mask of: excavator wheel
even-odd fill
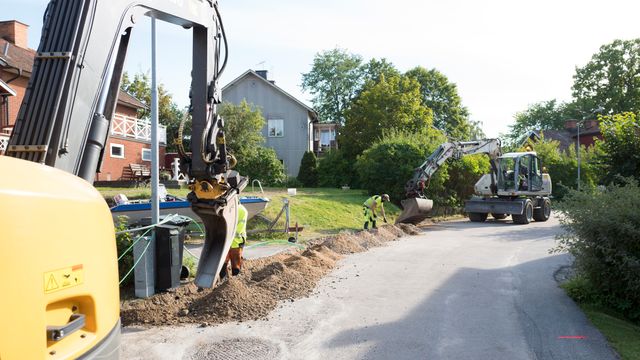
[[[550,216],[551,210],[551,204],[550,199],[546,198],[544,198],[540,207],[538,208],[533,210],[533,220],[543,222],[548,220]]]
[[[533,219],[534,210],[533,207],[531,200],[526,200],[524,207],[523,214],[519,215],[517,214],[512,214],[512,218],[514,223],[519,224],[529,224]]]
[[[493,213],[491,214],[494,219],[498,220],[505,219],[507,216],[507,214],[501,214]]]
[[[475,222],[484,222],[487,218],[488,214],[486,213],[475,213],[471,212],[473,213],[468,213],[470,221]]]

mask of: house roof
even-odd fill
[[[122,90],[119,91],[118,99],[118,103],[127,106],[137,109],[146,109],[149,107],[143,103],[135,97],[128,93]]]
[[[0,95],[3,95],[16,96],[16,92],[5,82],[1,79],[0,80]]]
[[[238,77],[230,82],[222,88],[222,92],[229,88],[233,86],[246,77],[253,76],[257,78],[281,93],[304,108],[310,113],[311,117],[314,121],[317,121],[318,115],[316,111],[281,88],[276,85],[272,82],[259,75],[253,70],[249,69]]]
[[[32,73],[33,64],[36,53],[36,51],[32,49],[24,48],[19,47],[12,43],[0,37],[0,57],[7,62],[9,66],[14,67],[20,69],[25,72]]]

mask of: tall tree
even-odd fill
[[[634,177],[640,181],[640,120],[634,113],[628,112],[609,116],[603,116],[600,125],[604,140],[599,146],[603,150],[603,154],[600,154],[601,161],[604,167],[603,175],[605,182],[611,182],[616,180],[616,176]]]
[[[406,76],[416,79],[420,85],[420,90],[422,98],[422,104],[433,110],[433,120],[434,126],[441,130],[445,131],[447,135],[455,138],[466,139],[471,135],[471,125],[468,119],[469,113],[467,109],[463,106],[455,84],[449,81],[447,77],[436,69],[428,70],[422,67],[417,67],[406,72]]]
[[[372,58],[371,60],[362,66],[362,74],[364,82],[369,81],[378,82],[382,76],[389,78],[396,76],[400,76],[401,74],[399,70],[397,70],[395,66],[385,58],[378,59]]]
[[[387,79],[383,75],[377,83],[369,82],[347,111],[345,125],[339,139],[348,158],[354,159],[377,140],[382,137],[383,133],[394,129],[418,133],[424,133],[432,124],[433,118],[432,111],[421,103],[420,84],[414,79],[403,76],[395,76]]]
[[[616,40],[609,44],[602,46],[599,50],[583,68],[577,68],[574,76],[573,95],[581,108],[588,111],[602,106],[606,114],[614,114],[631,111],[636,113],[640,112],[640,39],[633,40]]]
[[[347,53],[346,50],[337,48],[316,54],[313,63],[312,68],[308,73],[302,74],[302,90],[310,92],[313,96],[313,104],[322,121],[332,121],[344,123],[344,112],[361,87],[363,81],[362,70],[362,59],[359,55]]]

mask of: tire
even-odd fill
[[[493,213],[491,214],[494,219],[498,220],[505,219],[507,216],[507,214],[495,214]]]
[[[529,224],[532,220],[533,222],[533,211],[534,213],[533,203],[528,198],[525,202],[523,214],[521,215],[516,214],[512,214],[512,218],[514,223],[519,224]]]
[[[470,221],[475,222],[484,222],[487,218],[488,214],[486,213],[468,213],[468,214]]]
[[[550,199],[546,198],[544,198],[540,207],[536,209],[534,209],[533,213],[533,217],[535,221],[539,221],[542,222],[546,221],[550,218],[551,210],[551,204]]]

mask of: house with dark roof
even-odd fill
[[[120,91],[114,116],[111,120],[111,128],[110,135],[106,144],[100,171],[96,175],[96,181],[105,181],[124,180],[130,177],[130,164],[138,164],[150,166],[151,155],[150,148],[150,121],[138,118],[138,111],[147,108],[144,103],[124,91]],[[0,21],[0,156],[5,151],[31,76],[36,51],[28,47],[28,25],[15,20]],[[164,157],[166,142],[166,129],[162,126],[160,130],[160,158]]]
[[[261,111],[267,122],[262,130],[262,134],[265,139],[265,146],[274,149],[278,157],[284,164],[288,176],[298,176],[301,159],[306,151],[314,151],[319,155],[330,148],[336,148],[336,124],[319,124],[317,112],[275,84],[275,81],[268,79],[268,72],[264,70],[248,70],[222,88],[222,100],[239,105],[244,99],[247,103],[257,106]]]
[[[580,136],[579,141],[581,146],[589,147],[593,145],[597,139],[602,141],[603,137],[597,120],[590,120],[580,121],[571,119],[565,121],[564,128],[563,130],[535,130],[529,131],[523,139],[520,145],[525,145],[527,141],[539,141],[543,136],[545,140],[553,140],[559,142],[559,149],[562,151],[566,151],[572,145],[575,149],[578,142],[578,126],[580,126]]]

